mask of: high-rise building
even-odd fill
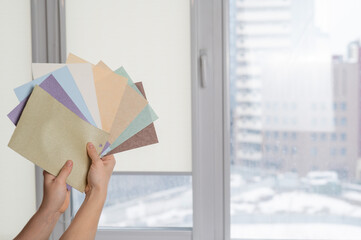
[[[275,131],[264,131],[264,144],[265,148],[263,162],[264,166],[283,171],[294,171],[303,175],[310,171],[333,171],[337,172],[340,178],[354,180],[360,177],[360,165],[359,161],[361,149],[361,81],[360,43],[354,42],[348,46],[349,56],[345,57],[338,56],[334,56],[332,65],[333,71],[333,92],[334,130],[325,132],[297,132]],[[314,109],[319,111],[322,109]]]
[[[335,170],[341,178],[347,178],[354,179],[357,175],[357,163],[360,156],[361,142],[360,79],[359,43],[355,42],[349,45],[349,55],[346,60],[335,56],[332,61],[330,52],[329,59],[333,74],[329,77],[333,82],[332,97],[328,102],[329,106],[315,102],[312,106],[314,113],[320,112],[323,108],[332,106],[333,119],[325,119],[332,122],[332,127],[325,132],[320,125],[304,130],[296,127],[289,130],[265,127],[263,119],[266,115],[264,105],[267,101],[262,94],[265,78],[260,60],[266,56],[270,57],[289,53],[296,49],[309,49],[312,57],[312,46],[316,46],[324,37],[314,25],[314,0],[230,0],[230,36],[236,36],[230,39],[230,62],[232,141],[232,163],[248,167],[258,167],[276,172],[285,171],[294,171],[303,175],[312,170]]]
[[[291,44],[291,0],[230,0],[230,36],[236,36],[230,39],[230,50],[231,108],[232,106],[231,116],[233,121],[232,126],[233,162],[252,165],[260,163],[262,159],[262,145],[263,141],[262,126],[262,97],[261,95],[262,83],[260,67],[257,62],[260,55],[265,52],[276,51],[282,51],[288,48]]]
[[[305,26],[309,26],[303,22],[313,22],[313,13],[307,10],[313,9],[312,0],[299,1],[289,0],[230,0],[230,36],[236,36],[230,39],[230,70],[231,94],[232,142],[233,146],[232,161],[237,164],[256,166],[260,164],[263,158],[263,131],[264,127],[262,121],[263,114],[262,97],[262,87],[264,78],[260,61],[266,56],[287,54],[293,46],[298,44],[299,36],[306,31]]]

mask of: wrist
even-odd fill
[[[52,223],[57,222],[61,215],[61,213],[57,211],[55,211],[41,205],[37,213],[41,218],[44,222],[48,223]]]
[[[107,188],[102,188],[98,186],[89,186],[85,193],[86,193],[86,198],[84,199],[91,200],[95,200],[101,202],[105,202],[105,201],[107,194]]]

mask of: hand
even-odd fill
[[[89,143],[88,142],[87,147],[88,154],[91,159],[92,163],[89,170],[87,178],[87,185],[85,189],[86,196],[82,204],[72,222],[64,234],[62,235],[61,240],[74,239],[95,239],[99,220],[105,202],[108,184],[115,164],[115,160],[113,156],[108,156],[100,158],[93,144]]]
[[[115,165],[115,160],[113,155],[109,155],[102,158],[100,158],[93,144],[88,142],[87,147],[88,154],[92,161],[88,174],[87,181],[87,185],[85,191],[87,195],[93,190],[103,194],[105,197],[107,192],[107,187]]]
[[[73,163],[70,159],[64,165],[57,177],[56,177],[49,173],[43,170],[44,180],[44,194],[42,203],[40,208],[47,210],[50,213],[58,214],[62,214],[68,208],[70,200],[70,192],[67,188],[66,184],[66,180],[72,171]]]

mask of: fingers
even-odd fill
[[[113,155],[107,155],[103,157],[102,160],[104,161],[113,160],[114,159],[115,160]]]
[[[70,160],[68,160],[64,165],[60,172],[56,178],[60,181],[65,183],[67,178],[70,174],[72,170],[73,164],[74,163]]]
[[[93,163],[101,159],[99,158],[101,157],[99,157],[97,152],[93,144],[89,142],[87,145],[87,150],[88,154],[91,159]]]
[[[114,167],[116,162],[114,156],[112,155],[108,155],[104,157],[103,156],[102,160],[104,163],[110,165],[113,169]]]

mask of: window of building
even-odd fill
[[[332,156],[336,156],[337,154],[337,148],[333,147],[330,149],[330,155]]]
[[[311,148],[311,152],[310,150],[312,156],[315,156],[313,157],[317,156],[318,152],[318,149],[315,147]]]
[[[320,136],[320,140],[324,141],[328,138],[327,137],[326,133],[321,133]]]
[[[297,139],[297,133],[296,132],[292,132],[292,139],[295,140]]]
[[[342,133],[340,134],[340,138],[342,141],[346,141],[347,139],[347,134],[346,133]]]
[[[273,132],[273,137],[274,139],[278,139],[279,135],[279,133],[277,132]]]
[[[340,109],[344,111],[348,110],[347,109],[347,103],[346,102],[342,102],[341,104],[340,102]]]
[[[317,133],[311,133],[311,137],[312,141],[317,141]]]
[[[346,117],[342,117],[340,120],[340,125],[342,126],[346,126],[347,124],[347,118]]]
[[[342,149],[341,147],[340,154],[340,155],[345,156],[347,153],[347,149],[343,147]]]
[[[333,141],[337,141],[337,134],[336,133],[332,133],[331,136],[331,140]]]

